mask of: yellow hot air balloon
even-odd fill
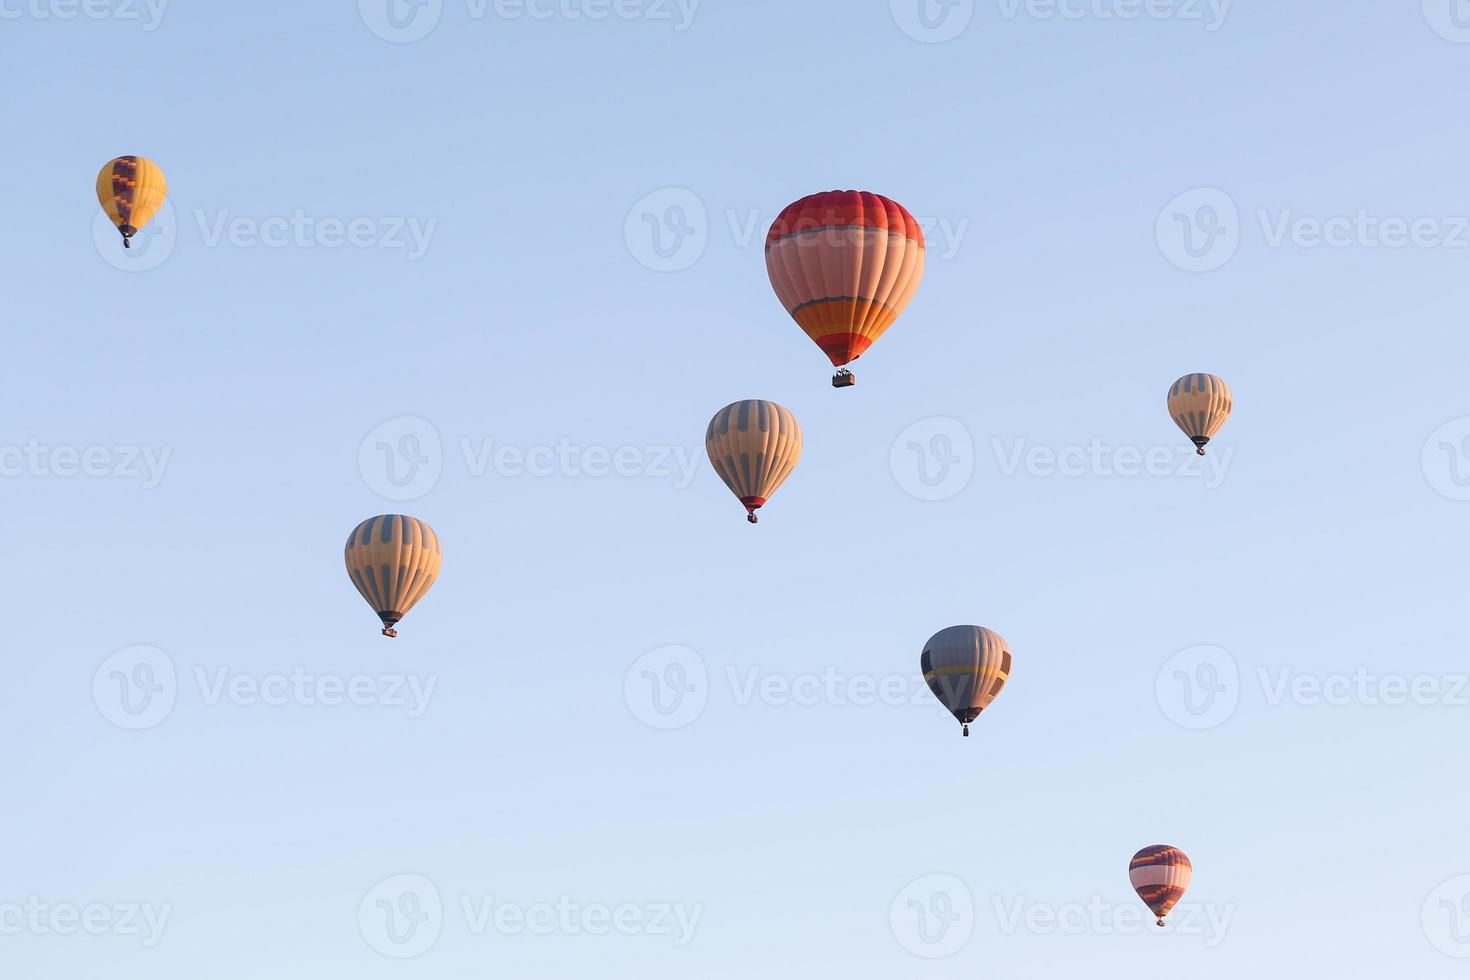
[[[427,524],[415,518],[402,515],[382,515],[366,519],[354,529],[347,542],[345,550],[346,567],[356,588],[383,621],[382,635],[393,637],[398,635],[394,627],[430,588],[438,577],[442,560],[442,551],[439,537]]]
[[[1179,378],[1169,390],[1168,409],[1171,416],[1182,431],[1191,438],[1197,448],[1198,455],[1205,456],[1205,447],[1227,420],[1232,408],[1231,392],[1224,380],[1216,376],[1203,373],[1192,373]]]
[[[142,157],[129,155],[116,158],[104,165],[97,178],[97,195],[103,210],[122,235],[125,247],[130,247],[130,238],[152,218],[163,204],[166,194],[166,181],[162,170],[151,161]]]
[[[717,412],[709,424],[706,435],[707,453],[716,472],[747,509],[749,523],[759,523],[755,511],[764,505],[790,474],[799,460],[803,442],[802,432],[793,414],[780,404],[764,400],[744,400],[729,405]]]

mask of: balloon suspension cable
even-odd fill
[[[391,626],[384,626],[381,632],[386,637],[397,637],[398,635],[397,631]]]

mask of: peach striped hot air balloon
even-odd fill
[[[1194,443],[1200,456],[1206,455],[1205,447],[1227,420],[1233,407],[1231,391],[1223,379],[1210,374],[1192,373],[1179,378],[1170,388],[1168,398],[1168,411],[1179,427]]]
[[[925,260],[925,239],[917,220],[897,202],[873,193],[848,190],[821,193],[805,197],[784,209],[770,228],[765,247],[768,274],[779,299],[796,322],[840,370],[833,378],[834,387],[849,387],[856,379],[844,366],[861,356],[892,324],[905,309],[921,281]]]
[[[1157,917],[1157,925],[1162,928],[1165,924],[1164,919],[1182,897],[1190,883],[1192,875],[1192,863],[1182,850],[1168,845],[1151,845],[1137,852],[1131,860],[1129,870],[1130,882],[1141,899]]]
[[[437,534],[423,521],[403,515],[380,515],[361,522],[350,535],[345,548],[346,567],[355,587],[381,619],[383,636],[393,637],[398,635],[394,627],[424,595],[437,579],[442,563],[442,547]]]
[[[733,403],[718,411],[708,425],[706,435],[707,452],[715,471],[746,508],[749,523],[759,523],[755,511],[763,506],[790,474],[801,457],[803,440],[802,431],[793,414],[783,406],[770,401],[753,399]]]

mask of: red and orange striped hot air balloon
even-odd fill
[[[814,194],[789,205],[772,224],[765,245],[768,272],[776,294],[796,322],[840,370],[833,378],[834,387],[849,387],[856,379],[844,366],[861,356],[905,309],[923,277],[926,241],[918,223],[904,207],[882,195],[848,190]]]
[[[1178,902],[1190,884],[1192,873],[1192,863],[1182,850],[1168,845],[1151,845],[1137,852],[1130,861],[1129,875],[1131,883],[1139,897],[1157,917],[1157,926],[1164,927],[1164,918]]]

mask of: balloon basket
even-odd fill
[[[832,386],[835,388],[843,388],[855,385],[856,381],[855,377],[852,372],[846,369],[841,369],[832,377]]]

